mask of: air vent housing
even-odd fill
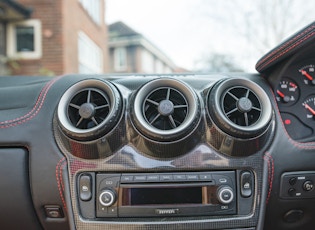
[[[208,98],[208,105],[210,116],[221,129],[231,135],[238,138],[249,138],[257,136],[266,130],[271,119],[272,115],[272,109],[270,101],[264,90],[258,84],[246,79],[227,79],[229,80],[224,80],[215,85],[211,91]]]
[[[94,140],[99,137],[110,131],[117,122],[120,116],[122,104],[120,95],[117,90],[111,83],[93,79],[77,82],[65,92],[60,101],[57,110],[58,122],[63,132],[68,136],[76,140]]]
[[[182,138],[189,134],[196,125],[196,124],[200,119],[200,105],[199,100],[194,91],[189,86],[182,82],[174,79],[166,78],[160,78],[150,82],[141,87],[134,97],[131,110],[131,118],[138,131],[150,139],[158,141],[174,141]]]

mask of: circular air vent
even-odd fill
[[[92,79],[79,82],[68,89],[62,97],[59,103],[57,112],[59,123],[63,131],[69,136],[78,140],[91,140],[99,137],[110,130],[117,122],[121,109],[121,100],[117,89],[107,82]]]
[[[190,132],[196,124],[199,119],[200,108],[199,107],[199,101],[193,90],[188,86],[182,82],[172,79],[164,78],[166,79],[161,78],[150,82],[143,86],[137,93],[134,99],[132,115],[133,120],[138,130],[148,137],[157,140],[168,141],[181,138]]]
[[[250,126],[255,124],[259,120],[262,113],[261,107],[262,106],[258,98],[254,92],[248,88],[240,86],[235,87],[231,88],[226,91],[223,96],[222,103],[222,109],[225,116],[232,122],[237,125],[242,126]]]
[[[208,100],[210,105],[208,105],[210,114],[215,121],[223,130],[232,135],[238,137],[252,137],[260,134],[269,124],[272,114],[272,108],[268,97],[264,90],[254,82],[244,79],[230,79],[219,83],[212,89]]]

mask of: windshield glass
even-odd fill
[[[255,72],[255,64],[259,58],[286,38],[312,21],[314,17],[312,11],[315,7],[315,2],[310,0],[303,1],[295,0],[228,0],[224,1],[210,0],[158,0],[66,0],[46,1],[30,0],[8,0],[0,2],[0,75],[42,75],[53,76],[73,73],[96,74],[109,73],[149,73],[204,72]]]

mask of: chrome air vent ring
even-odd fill
[[[260,135],[267,128],[272,116],[272,109],[270,101],[264,90],[258,85],[250,80],[238,78],[236,79],[232,79],[224,80],[215,85],[211,91],[208,98],[208,105],[210,116],[222,130],[233,136],[243,138],[251,138]]]
[[[81,81],[70,87],[63,95],[58,105],[57,114],[59,124],[63,132],[70,137],[77,140],[93,140],[110,131],[117,122],[121,112],[122,102],[120,95],[116,88],[111,83],[99,80],[91,79],[87,80]]]
[[[194,91],[189,86],[182,82],[174,79],[166,78],[160,78],[150,82],[141,87],[134,97],[132,105],[131,114],[132,120],[138,131],[139,131],[147,137],[154,140],[161,141],[173,141],[182,138],[186,135],[189,134],[196,125],[200,117],[200,106],[199,99]]]

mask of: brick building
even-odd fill
[[[137,32],[124,23],[122,22],[117,22],[110,25],[108,29],[109,31],[109,40],[108,44],[109,48],[110,72],[123,73],[171,73],[177,71],[176,67],[172,61],[159,49],[141,34]]]
[[[99,73],[108,72],[109,67],[108,64],[107,29],[105,22],[105,0],[0,0],[0,56],[2,56],[2,60],[8,60],[7,64],[12,67],[11,70],[12,74],[23,75],[35,75],[52,73],[56,75],[71,73]]]

